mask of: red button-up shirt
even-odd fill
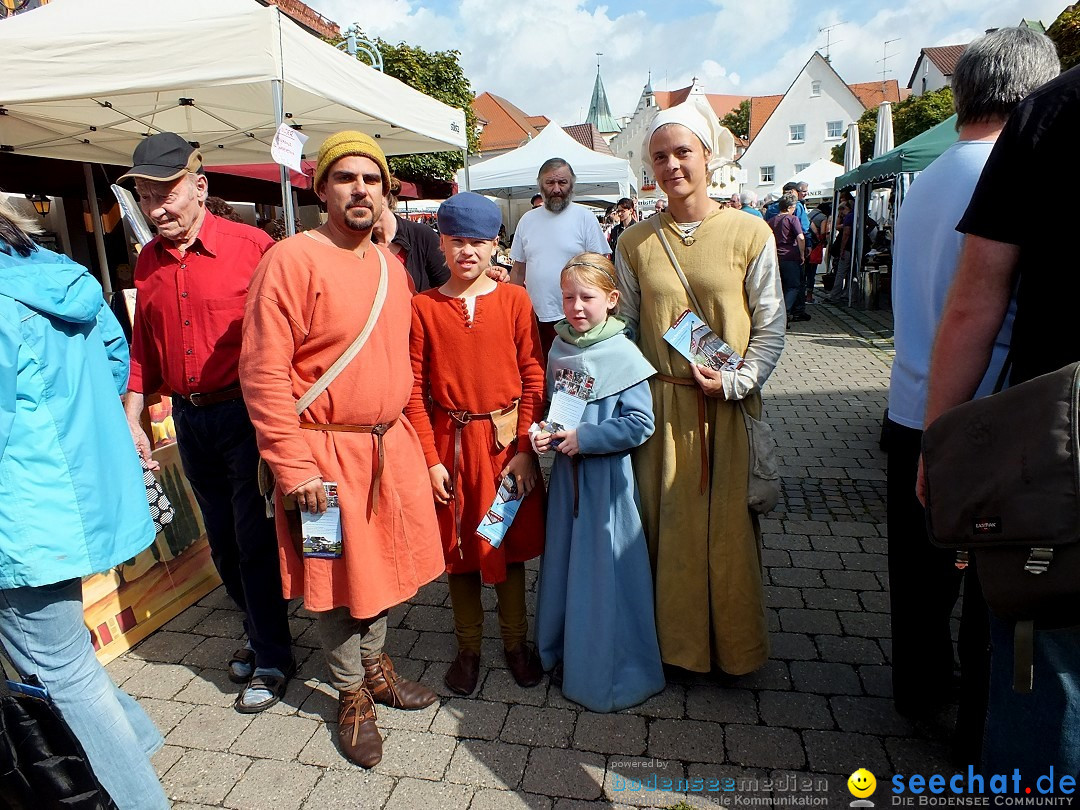
[[[237,385],[242,320],[247,292],[254,269],[267,249],[275,243],[265,232],[247,225],[224,220],[207,212],[196,239],[184,255],[157,236],[140,253],[135,271],[136,304],[128,388],[139,393],[176,393],[186,397],[193,393],[210,393]]]

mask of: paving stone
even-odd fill
[[[829,588],[862,591],[868,591],[881,590],[881,585],[877,576],[871,572],[861,571],[826,571],[824,574],[825,580]]]
[[[731,724],[724,727],[725,745],[728,760],[742,766],[772,768],[801,768],[805,762],[801,739],[797,733],[789,729]]]
[[[603,794],[606,758],[601,754],[553,748],[535,748],[531,750],[521,786],[527,792],[565,798],[596,800]]]
[[[919,740],[899,738],[886,738],[883,743],[892,765],[892,772],[908,774],[918,773],[925,774],[957,772],[957,768],[949,762],[949,746],[943,740]]]
[[[201,750],[187,750],[162,780],[166,794],[175,800],[182,797],[185,801],[215,805],[219,804],[233,788],[251,764],[250,758],[222,752]]]
[[[232,683],[229,679],[227,671],[220,669],[204,669],[199,675],[191,679],[186,686],[177,693],[174,699],[184,703],[215,706],[224,708],[233,706],[236,697],[241,689],[241,685]]]
[[[336,745],[337,723],[320,724],[315,734],[308,741],[304,748],[296,758],[299,762],[324,768],[337,769],[353,769],[357,767],[343,756]]]
[[[236,639],[242,638],[244,634],[243,623],[243,614],[234,608],[227,610],[216,610],[208,615],[192,628],[192,632],[204,636],[215,636]]]
[[[243,642],[234,638],[213,636],[211,637],[198,637],[202,640],[186,654],[183,662],[190,666],[225,670],[234,651],[243,646]]]
[[[911,723],[895,712],[891,699],[876,697],[857,697],[841,696],[830,699],[833,714],[841,730],[873,734],[877,736],[913,736],[916,732]]]
[[[809,550],[811,547],[808,538],[801,536],[791,536],[780,534],[774,535],[763,535],[762,545],[766,548],[785,550]]]
[[[793,566],[817,570],[838,570],[844,568],[841,562],[841,556],[833,552],[819,551],[790,551]]]
[[[334,810],[359,806],[358,802],[361,796],[364,807],[380,808],[390,795],[395,784],[393,779],[373,772],[354,767],[346,771],[325,771],[303,805],[304,810]]]
[[[315,720],[294,716],[277,715],[264,712],[255,716],[253,720],[232,745],[229,750],[235,753],[268,759],[291,761],[295,759],[321,725]]]
[[[599,714],[583,710],[578,717],[573,739],[573,748],[580,750],[634,756],[643,754],[645,750],[647,732],[645,719],[639,715],[616,714]]]
[[[771,581],[773,585],[801,588],[815,588],[824,587],[825,583],[818,571],[802,568],[779,568],[769,570]]]
[[[822,535],[820,536],[810,536],[810,544],[814,551],[829,552],[854,552],[861,550],[860,540],[852,537],[840,537],[828,535]]]
[[[500,741],[491,742],[468,739],[457,746],[444,777],[447,782],[466,784],[473,787],[504,788],[514,789],[518,787],[524,773],[529,751],[527,746],[510,744]]]
[[[211,610],[220,609],[226,609],[236,611],[237,607],[228,594],[224,586],[220,586],[213,591],[198,602],[199,607],[207,608]]]
[[[835,725],[826,698],[816,695],[791,692],[761,691],[758,696],[761,719],[767,726],[815,729],[833,729]]]
[[[818,652],[810,636],[804,634],[788,633],[781,632],[770,635],[771,657],[782,660],[817,660]]]
[[[230,708],[226,709],[212,706],[195,706],[166,737],[167,743],[184,747],[215,751],[228,751],[233,743],[254,719],[254,715],[241,714]]]
[[[797,588],[774,586],[765,587],[765,602],[768,607],[777,608],[800,608],[804,606],[803,593],[801,589]]]
[[[407,776],[421,779],[438,781],[443,778],[458,741],[455,737],[439,734],[398,730],[389,731],[383,730],[384,742],[384,755],[382,761],[376,766],[375,771],[396,777]]]
[[[671,683],[669,682],[663,691],[636,706],[628,708],[624,712],[650,717],[679,718],[684,716],[687,689],[683,684]]]
[[[848,536],[860,538],[870,536],[877,536],[876,526],[874,524],[862,522],[834,522],[829,524],[829,528],[832,534],[838,536]]]
[[[786,661],[770,660],[762,667],[756,671],[747,675],[739,677],[733,680],[738,687],[755,690],[764,689],[770,689],[779,690],[792,688],[792,681]]]
[[[324,683],[315,683],[308,695],[303,700],[297,712],[298,716],[329,722],[337,722],[338,714],[338,692],[331,685]]]
[[[474,792],[469,786],[439,783],[405,777],[398,781],[385,805],[383,810],[431,810],[436,807],[440,810],[467,810]]]
[[[204,637],[191,633],[159,630],[140,643],[131,651],[130,656],[147,661],[179,664],[184,661],[187,654],[194,648],[203,641]]]
[[[535,794],[503,790],[487,789],[480,789],[474,796],[469,810],[550,810],[552,806],[552,801],[549,797]]]
[[[223,806],[237,810],[298,810],[322,774],[321,769],[297,763],[262,760],[255,760],[225,799]]]
[[[608,802],[635,807],[668,807],[683,799],[680,790],[685,788],[686,773],[683,764],[677,761],[635,757],[613,756],[608,759],[608,767],[604,783],[604,796]]]
[[[420,636],[420,632],[413,630],[400,628],[396,628],[388,632],[386,641],[384,647],[384,651],[394,659],[400,656],[409,656],[411,650],[415,645]]]
[[[402,627],[419,631],[447,632],[452,630],[454,626],[451,608],[433,606],[424,604],[414,604],[403,619]]]
[[[499,738],[509,743],[519,743],[532,746],[542,746],[556,748],[564,748],[568,746],[572,737],[577,716],[574,711],[567,709],[513,705],[510,709]]]
[[[452,662],[457,654],[457,643],[454,634],[449,632],[420,632],[419,636],[409,653],[413,657],[425,661]]]
[[[868,554],[887,555],[888,551],[888,542],[887,537],[868,537],[860,540],[861,549]]]
[[[859,670],[859,676],[865,691],[869,695],[884,697],[892,697],[891,676],[891,667],[885,666],[861,666]]]
[[[885,613],[890,613],[889,597],[887,593],[879,591],[868,591],[859,593],[859,599],[864,609],[872,612]]]
[[[658,759],[674,759],[704,762],[724,762],[723,731],[721,727],[715,724],[691,720],[675,720],[657,719],[650,723],[647,754]]]
[[[159,750],[152,755],[151,762],[159,778],[162,778],[181,757],[185,753],[185,749],[177,746],[163,745]]]
[[[124,681],[124,691],[136,698],[144,697],[172,699],[195,675],[198,670],[177,664],[156,664],[143,667]]]
[[[162,735],[166,735],[190,712],[193,707],[187,704],[175,701],[147,698],[139,698],[137,702],[146,712]]]
[[[840,633],[840,625],[836,613],[831,611],[790,608],[783,608],[778,611],[782,629],[786,632],[795,632],[821,634],[821,633]]]
[[[886,554],[870,554],[862,552],[862,553],[840,554],[845,570],[861,570],[879,572],[887,571],[888,566]]]
[[[165,631],[178,632],[188,632],[204,618],[212,612],[212,608],[208,607],[203,607],[200,603],[187,608],[178,615],[165,624],[161,629]]]
[[[115,685],[121,686],[131,677],[141,669],[146,666],[146,662],[127,655],[123,655],[115,659],[105,666],[106,671]]]
[[[823,661],[856,664],[883,664],[884,658],[881,649],[874,640],[865,638],[818,635],[815,640]]]
[[[824,773],[849,774],[861,766],[876,774],[885,774],[888,770],[888,762],[879,738],[868,735],[829,731],[803,731],[804,746],[808,759],[810,770]]]
[[[863,609],[859,599],[858,593],[854,591],[826,588],[824,589],[809,589],[804,591],[806,607],[811,609],[835,611],[842,610],[852,611]]]
[[[407,710],[397,709],[380,705],[377,707],[378,715],[378,724],[380,728],[389,729],[396,729],[410,731],[428,731],[440,707],[441,703],[437,702],[427,707],[416,710]]]
[[[840,611],[838,615],[845,634],[857,636],[864,636],[870,638],[886,638],[891,637],[891,627],[888,614],[861,612],[857,613]]]
[[[708,685],[695,688],[687,692],[686,707],[686,716],[692,719],[723,723],[740,723],[753,724],[758,721],[756,702],[753,693],[747,690],[735,689]]]
[[[542,706],[546,702],[548,685],[546,677],[538,686],[527,688],[519,686],[507,669],[494,669],[488,671],[478,695],[483,699],[498,702],[538,706]]]
[[[761,553],[761,557],[762,565],[770,568],[775,567],[790,567],[792,563],[789,551],[784,550],[764,548]]]
[[[498,737],[508,711],[508,705],[472,699],[455,698],[442,705],[430,727],[433,732],[464,738],[475,738],[492,740]]]
[[[796,691],[820,694],[845,694],[856,695],[861,694],[861,684],[854,668],[845,664],[821,662],[792,662],[790,665]]]

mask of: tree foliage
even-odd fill
[[[395,45],[380,38],[369,38],[361,32],[359,37],[373,43],[382,55],[385,73],[442,102],[464,111],[469,152],[474,153],[479,150],[478,121],[472,106],[474,91],[460,63],[460,52],[456,50],[430,51],[401,42]],[[455,172],[463,166],[463,155],[455,151],[389,157],[391,171],[401,180],[420,181],[430,179],[453,180]],[[357,58],[366,63],[367,59],[361,53]]]
[[[749,137],[751,101],[747,99],[739,103],[738,107],[729,112],[719,120],[721,124],[735,135],[747,141]]]
[[[952,93],[949,86],[917,96],[914,95],[905,100],[893,105],[894,144],[900,145],[947,119],[954,113]],[[875,138],[878,112],[876,108],[866,109],[858,121],[862,163],[873,158],[873,148]],[[833,147],[830,160],[843,165],[846,141]]]
[[[1046,31],[1047,36],[1053,41],[1057,49],[1063,71],[1071,68],[1080,63],[1080,5],[1071,5],[1065,9]]]

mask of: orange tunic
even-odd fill
[[[457,482],[452,483],[461,513],[462,538],[459,549],[454,513],[455,503],[436,506],[448,573],[480,572],[485,583],[504,582],[507,563],[522,562],[539,556],[543,550],[544,526],[543,484],[538,471],[537,484],[523,502],[501,546],[496,549],[475,533],[476,528],[494,499],[501,473],[516,452],[532,452],[527,428],[542,416],[544,370],[537,326],[528,294],[520,287],[501,283],[492,292],[476,297],[474,316],[470,319],[463,299],[449,297],[433,288],[414,297],[411,351],[415,383],[406,414],[416,427],[429,467],[442,462],[453,476],[456,425],[446,409],[482,413],[499,410],[520,399],[516,440],[501,451],[496,448],[493,423],[488,419],[472,420],[463,427]]]
[[[278,478],[277,525],[284,597],[303,596],[308,610],[323,611],[345,606],[355,618],[368,618],[413,596],[420,587],[442,574],[443,564],[426,465],[416,432],[402,413],[413,388],[408,339],[411,322],[411,295],[408,278],[399,262],[381,248],[369,248],[364,258],[300,234],[271,247],[255,270],[246,306],[239,374],[261,454]],[[341,559],[302,558],[287,528],[280,496],[317,477],[338,483],[344,548]],[[399,420],[384,436],[385,467],[379,486],[379,514],[372,513],[371,489],[378,462],[376,439],[372,434],[301,430],[294,403],[353,342],[368,318],[378,285],[379,265],[376,250],[383,250],[389,266],[388,295],[376,326],[364,347],[333,383],[303,414],[304,421],[368,425]]]

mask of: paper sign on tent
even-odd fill
[[[302,166],[301,162],[304,145],[309,137],[285,123],[281,123],[278,128],[271,145],[271,155],[275,162],[288,167],[294,171],[302,174]]]

